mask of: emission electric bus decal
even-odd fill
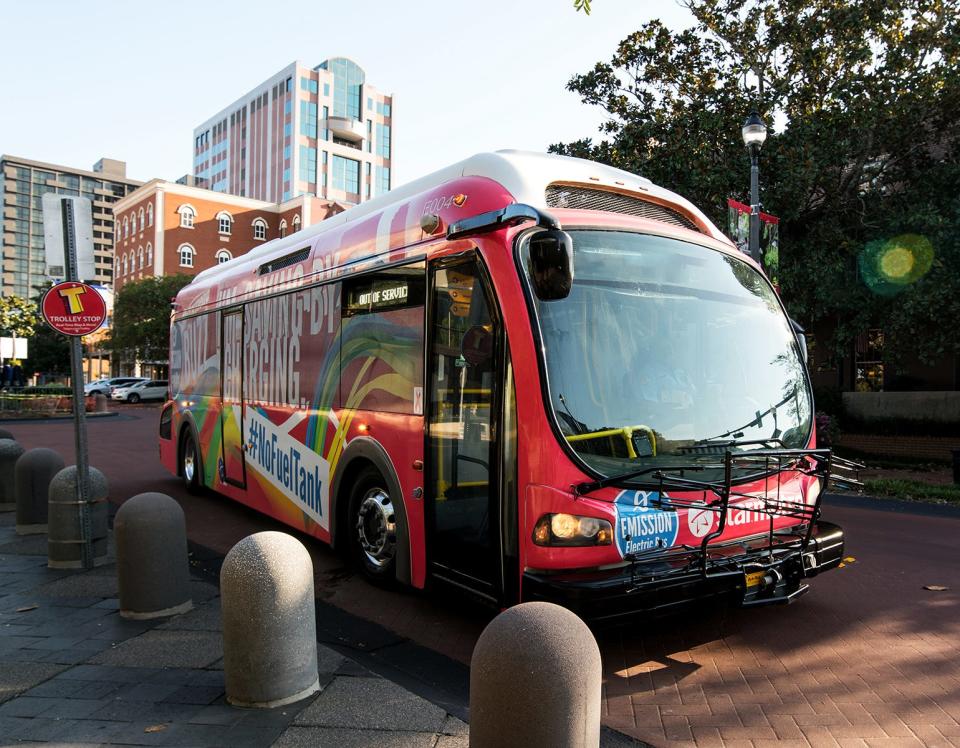
[[[624,490],[619,493],[615,501],[617,524],[615,535],[618,549],[622,556],[660,548],[668,548],[674,545],[679,531],[679,519],[677,511],[664,511],[653,506],[661,496],[656,491]],[[662,499],[667,502],[668,498],[665,493]]]

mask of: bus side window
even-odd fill
[[[366,274],[344,282],[342,301],[340,404],[346,408],[422,415],[425,265],[421,262]]]

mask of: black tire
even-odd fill
[[[194,495],[202,490],[201,475],[201,465],[195,441],[191,430],[187,428],[183,433],[180,450],[180,473],[187,490]]]
[[[348,548],[351,558],[367,580],[381,586],[392,586],[396,580],[396,545],[397,539],[396,518],[386,481],[377,469],[368,466],[357,476],[350,494],[348,509],[348,524],[346,528],[349,538]]]
[[[139,394],[133,393],[128,396],[127,401],[131,404],[135,404],[139,403],[141,399]]]

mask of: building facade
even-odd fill
[[[304,194],[280,204],[221,193],[188,184],[154,179],[113,205],[116,218],[116,246],[113,270],[115,291],[120,291],[125,284],[147,277],[180,274],[195,275],[205,269],[239,256],[272,239],[287,235],[342,211],[344,206]]]
[[[3,155],[0,159],[2,178],[0,185],[0,202],[3,206],[2,271],[0,286],[4,295],[12,294],[25,298],[34,298],[46,285],[42,197],[46,193],[86,197],[92,201],[93,238],[95,259],[95,276],[84,280],[106,285],[113,284],[114,204],[139,187],[143,183],[126,178],[126,162],[105,158],[100,159],[90,171]]]
[[[213,190],[271,202],[284,202],[300,195],[311,195],[339,203],[357,204],[390,190],[393,141],[393,96],[381,92],[367,82],[364,70],[347,58],[331,58],[312,68],[295,61],[193,130],[193,174],[198,183]]]

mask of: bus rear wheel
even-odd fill
[[[199,493],[201,488],[200,477],[200,463],[196,444],[191,430],[187,428],[183,433],[180,452],[180,473],[187,488],[190,493]]]
[[[363,470],[358,476],[350,495],[348,522],[351,555],[367,579],[377,584],[388,585],[395,581],[397,530],[395,509],[385,481],[378,470],[371,467]]]

